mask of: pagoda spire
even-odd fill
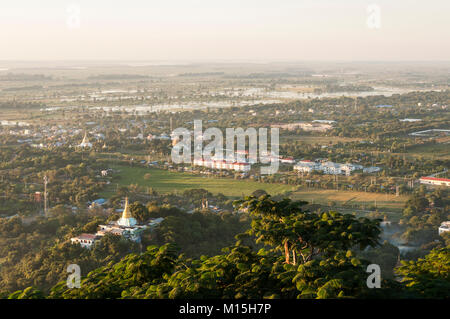
[[[83,146],[84,145],[88,143],[89,141],[88,142],[87,132],[85,131],[84,137],[82,141]]]
[[[127,196],[125,199],[125,205],[122,215],[122,219],[125,219],[132,218],[132,215],[129,209],[129,201]]]
[[[123,211],[122,216],[117,222],[118,225],[122,226],[131,227],[136,225],[137,223],[136,219],[134,218],[133,217],[130,210],[129,205],[128,197],[126,197],[125,200],[125,206]]]

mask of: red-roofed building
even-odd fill
[[[421,184],[430,185],[441,186],[445,186],[449,187],[450,185],[450,179],[445,178],[427,177],[421,177],[419,181],[420,181]]]

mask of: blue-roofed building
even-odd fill
[[[102,198],[98,199],[97,199],[91,202],[91,207],[100,206],[106,203],[107,201],[106,199]]]

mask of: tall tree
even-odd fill
[[[248,211],[253,218],[251,229],[246,233],[256,237],[257,242],[262,242],[276,247],[276,249],[284,251],[285,263],[294,265],[299,262],[297,256],[301,257],[300,263],[308,262],[315,256],[321,254],[329,256],[340,250],[347,250],[357,245],[362,249],[368,246],[377,246],[381,229],[379,225],[380,219],[370,220],[366,218],[358,218],[349,214],[344,215],[333,211],[321,213],[306,212],[301,208],[307,203],[300,201],[292,201],[288,198],[277,202],[271,199],[269,194],[258,199],[254,197],[247,197],[243,200],[235,202],[240,208]],[[292,253],[292,262],[290,257]]]

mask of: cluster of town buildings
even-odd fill
[[[324,132],[333,128],[332,123],[335,121],[323,121],[317,120],[310,123],[306,122],[301,122],[282,124],[274,124],[270,126],[274,128],[279,128],[288,130],[292,130],[301,129],[305,131],[309,131]]]
[[[61,147],[61,146],[70,145],[69,137],[82,133],[83,129],[73,128],[64,128],[60,125],[49,127],[41,127],[38,129],[33,128],[19,129],[15,128],[6,132],[11,136],[15,136],[19,137],[16,141],[20,144],[28,144],[33,147],[38,148]],[[91,148],[92,144],[89,140],[85,131],[84,137],[81,143],[74,147]],[[106,136],[95,129],[90,135],[97,140],[104,140]]]
[[[330,161],[322,160],[310,161],[312,160],[301,160],[297,162],[294,158],[277,156],[268,153],[266,156],[262,156],[267,162],[276,160],[283,164],[295,164],[292,168],[296,171],[304,173],[310,173],[314,171],[322,172],[323,174],[338,175],[344,175],[349,176],[353,172],[359,170],[365,173],[374,173],[380,171],[382,168],[374,166],[367,167],[357,164],[345,163],[347,164],[335,163]],[[194,159],[193,166],[200,166],[213,169],[228,170],[233,170],[237,172],[249,172],[252,164],[256,163],[256,161],[248,157],[248,152],[243,160],[241,156],[241,161],[236,161],[233,159],[218,159],[214,157],[207,159]]]
[[[344,175],[349,176],[353,172],[357,170],[361,170],[365,173],[372,173],[377,172],[381,170],[381,168],[373,166],[371,167],[365,167],[361,165],[355,164],[345,163],[347,164],[336,163],[329,161],[323,161],[315,160],[317,161],[305,160],[301,160],[294,166],[294,170],[304,173],[310,173],[314,171],[318,171],[325,174],[336,175]]]
[[[213,169],[228,170],[233,170],[237,172],[247,172],[251,170],[251,165],[257,163],[257,158],[251,156],[248,151],[244,150],[238,150],[234,152],[234,157],[226,158],[221,158],[214,156],[208,159],[194,159],[193,166],[200,166]],[[277,161],[284,164],[295,164],[295,159],[291,157],[284,157],[278,156],[267,152],[261,155],[261,159],[266,163],[270,162]]]
[[[84,133],[83,141],[77,145],[72,145],[72,147],[93,148],[93,141],[105,140],[105,128],[97,123],[92,121],[83,123],[83,127],[72,127],[60,125],[37,126],[33,126],[29,123],[13,121],[0,121],[0,128],[8,135],[17,137],[17,142],[21,144],[28,144],[33,147],[40,148],[45,148],[66,146],[70,146],[72,137]],[[168,140],[172,138],[168,135],[162,132],[160,135],[152,134],[145,135],[142,130],[148,125],[147,121],[139,122],[131,119],[127,124],[127,128],[118,128],[117,130],[123,133],[129,131],[131,127],[140,128],[142,132],[135,137],[130,137],[130,139],[143,140],[155,140],[153,139]],[[89,141],[89,136],[92,141]]]
[[[137,223],[136,219],[132,217],[129,207],[128,198],[125,201],[125,206],[120,219],[105,225],[99,225],[99,230],[94,234],[88,234],[84,233],[71,239],[72,244],[80,244],[84,248],[90,248],[99,240],[108,233],[126,238],[139,243],[141,240],[141,235],[144,230],[148,229],[152,229],[161,223],[165,218],[161,218],[151,219],[148,223],[141,225]]]

